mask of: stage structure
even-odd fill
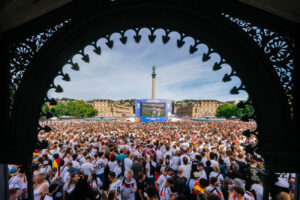
[[[171,100],[159,99],[141,99],[135,101],[135,112],[136,118],[140,120],[140,122],[165,122],[171,117],[172,109],[172,102]]]

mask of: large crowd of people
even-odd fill
[[[33,158],[34,174],[34,200],[61,200],[86,199],[93,200],[97,199],[122,200],[152,200],[156,199],[165,200],[185,199],[198,200],[263,200],[262,172],[264,168],[263,158],[256,154],[249,154],[244,150],[247,145],[255,146],[257,142],[256,136],[252,135],[248,138],[242,135],[242,131],[246,129],[255,129],[255,122],[242,122],[238,120],[230,120],[215,122],[198,122],[186,120],[182,122],[148,123],[124,122],[101,122],[78,120],[44,120],[40,124],[50,126],[53,130],[49,132],[41,131],[38,136],[40,140],[47,140],[49,144],[48,148],[34,152]],[[28,198],[27,189],[27,180],[24,167],[16,165],[9,165],[9,194],[11,200],[23,200]],[[278,173],[270,193],[270,198],[284,200],[293,199],[295,174],[291,173]]]

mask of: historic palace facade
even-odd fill
[[[182,102],[176,102],[174,106],[174,114],[178,116],[187,116],[193,118],[210,117],[215,117],[217,107],[222,104],[222,102],[215,100],[196,100],[198,101]]]
[[[94,107],[94,109],[98,110],[98,114],[97,117],[113,117],[130,116],[134,114],[134,112],[133,105],[127,102],[122,103],[119,101],[115,101],[107,99],[94,99],[96,100],[91,100],[86,102]]]

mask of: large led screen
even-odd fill
[[[166,115],[165,104],[166,103],[142,103],[142,112],[141,114],[144,118],[144,116],[148,117],[146,116],[155,117],[161,117]]]

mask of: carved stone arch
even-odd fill
[[[76,54],[88,44],[102,36],[106,36],[123,30],[146,27],[162,28],[166,30],[174,30],[189,35],[207,45],[222,56],[233,69],[241,80],[247,91],[255,108],[259,134],[258,153],[264,156],[267,162],[271,165],[279,158],[275,149],[281,150],[274,142],[270,142],[271,137],[284,137],[284,133],[290,128],[289,123],[290,115],[286,99],[281,84],[275,71],[268,58],[249,36],[233,23],[226,19],[219,10],[212,6],[200,4],[192,8],[189,3],[181,4],[169,4],[163,3],[149,4],[142,2],[138,4],[130,3],[123,6],[116,6],[111,2],[102,7],[98,4],[84,8],[61,29],[56,32],[40,49],[33,59],[24,75],[16,96],[12,114],[13,135],[23,132],[26,136],[20,145],[28,147],[28,151],[24,152],[24,160],[31,158],[30,154],[37,141],[36,137],[41,105],[52,82],[69,58]],[[273,108],[277,108],[276,113]],[[23,120],[27,118],[33,120]]]
[[[283,154],[278,154],[282,149],[277,147],[279,144],[283,148],[289,144],[274,143],[272,137],[276,136],[278,141],[284,138],[286,133],[290,128],[290,115],[287,100],[278,77],[269,59],[264,53],[247,34],[232,22],[225,18],[220,10],[207,3],[173,3],[158,2],[154,4],[144,1],[130,3],[105,1],[105,5],[95,2],[76,11],[76,16],[71,17],[69,23],[55,33],[40,49],[34,57],[27,70],[18,89],[12,111],[12,130],[13,137],[22,132],[24,137],[20,142],[20,146],[28,148],[24,151],[23,162],[31,159],[32,151],[37,142],[36,138],[41,106],[54,79],[65,63],[87,45],[101,37],[110,36],[110,34],[124,30],[146,27],[161,28],[165,30],[174,30],[186,34],[203,43],[221,55],[237,74],[249,95],[254,106],[259,135],[258,153],[265,157],[268,166],[277,166],[277,170],[290,170],[278,167],[276,162],[281,159]]]

